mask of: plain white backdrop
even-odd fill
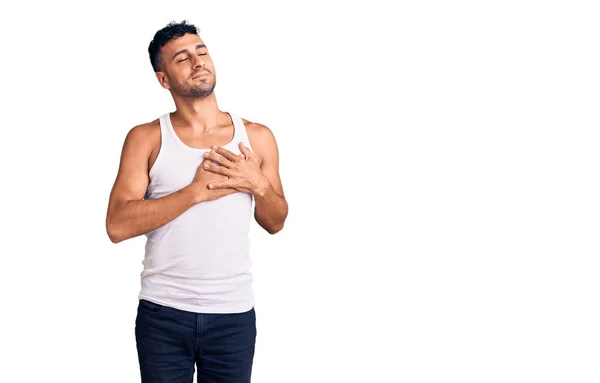
[[[598,382],[600,378],[599,185],[600,16],[592,1],[453,1],[387,2],[383,1],[223,2],[37,2],[3,5],[0,13],[2,86],[1,179],[2,226],[0,296],[0,382],[139,382],[134,326],[145,236],[113,245],[105,232],[105,213],[127,130],[175,109],[170,96],[155,80],[146,49],[154,33],[169,22],[187,20],[198,25],[216,66],[218,106],[270,127],[279,144],[281,177],[290,209],[286,227],[273,237],[252,222],[251,239],[258,333],[252,380],[257,383],[403,382],[412,383]]]

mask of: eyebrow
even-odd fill
[[[177,52],[173,55],[172,59],[175,59],[176,56],[182,53],[188,52],[188,50],[187,49],[183,49]],[[205,48],[207,47],[203,44],[200,44],[195,47],[196,50],[201,48]]]

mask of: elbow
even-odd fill
[[[284,220],[280,223],[276,225],[272,225],[267,228],[266,227],[266,231],[270,234],[273,235],[279,232],[283,229],[285,220]]]
[[[284,214],[281,220],[278,224],[271,225],[267,231],[269,234],[273,235],[277,233],[283,229],[285,221],[287,217],[288,213],[288,208],[286,203]]]
[[[277,233],[283,229],[283,225],[282,225],[275,227],[271,227],[267,229],[267,232],[272,235],[276,234]]]
[[[257,213],[255,210],[255,218],[261,227],[270,234],[273,235],[277,233],[283,229],[288,213],[287,202],[285,205],[285,209],[283,212],[283,214],[276,218],[266,219],[261,219]]]
[[[119,232],[117,227],[109,222],[107,222],[106,227],[106,229],[108,236],[112,243],[117,243],[121,242],[125,239]]]
[[[110,232],[108,235],[110,240],[111,240],[112,243],[116,244],[122,241],[123,239],[120,238],[110,234]]]

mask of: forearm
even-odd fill
[[[182,189],[163,197],[157,199],[128,201],[123,204],[113,215],[108,218],[106,224],[107,231],[111,241],[115,243],[147,233],[175,219],[196,203],[197,203],[195,195],[188,186]]]
[[[261,227],[271,234],[275,234],[283,228],[288,212],[288,205],[285,198],[276,193],[272,186],[269,185],[265,190],[254,194],[255,204],[255,218]]]

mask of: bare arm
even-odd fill
[[[263,174],[269,182],[269,187],[258,191],[254,194],[255,202],[255,210],[254,215],[258,224],[271,234],[275,234],[283,228],[288,212],[288,205],[284,195],[283,189],[279,173],[279,156],[278,147],[274,136],[271,130],[262,124],[260,128],[255,136],[255,140],[251,143],[255,152],[260,156],[262,160],[260,168]]]
[[[175,192],[161,198],[147,200],[143,199],[149,183],[148,166],[148,160],[151,149],[147,137],[147,133],[142,126],[132,128],[125,139],[122,151],[119,170],[109,200],[106,221],[106,230],[111,241],[115,243],[147,233],[175,219],[196,203],[221,197],[236,191],[232,189],[227,189],[219,191],[209,191],[206,187],[204,172],[198,171],[194,181],[189,185]]]
[[[193,205],[192,194],[187,190],[183,189],[159,199],[143,200],[149,183],[148,168],[148,160],[151,149],[147,142],[147,132],[139,125],[130,130],[125,140],[122,151],[118,173],[110,195],[106,220],[106,228],[110,240],[115,243],[149,232],[169,222],[181,214]]]

